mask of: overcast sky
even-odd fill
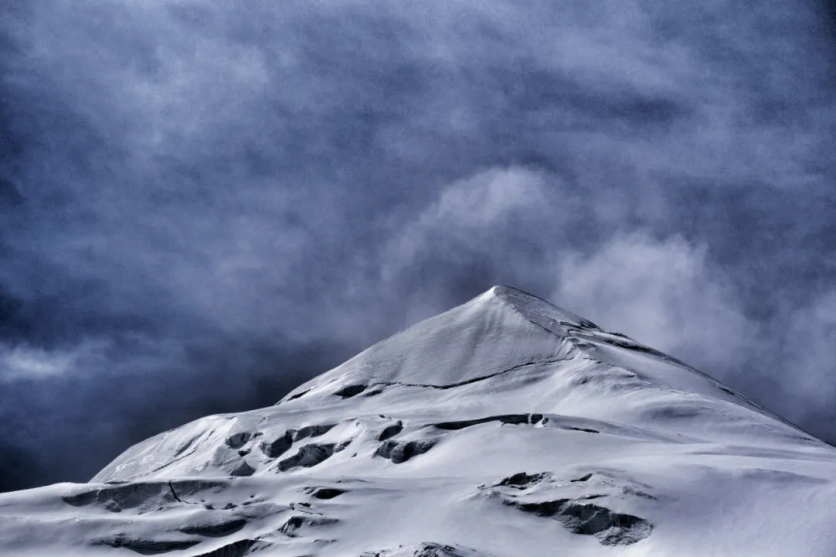
[[[692,364],[829,441],[836,441],[836,8],[826,0],[599,1],[387,1],[42,0],[0,3],[0,491],[61,481],[85,481],[130,444],[208,413],[245,410],[273,403],[292,388],[387,335],[462,302],[497,283],[517,286]]]

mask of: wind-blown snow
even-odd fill
[[[62,484],[0,496],[0,555],[160,554],[181,556],[306,555],[337,556],[492,556],[613,555],[832,556],[835,548],[836,451],[683,363],[520,291],[496,286],[470,302],[399,333],[294,390],[275,406],[244,413],[208,417],[158,435],[129,449],[86,484]]]

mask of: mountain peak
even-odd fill
[[[553,332],[562,333],[565,326],[580,327],[585,329],[600,330],[598,326],[586,319],[574,313],[559,307],[534,295],[513,287],[495,285],[481,296],[494,298],[506,304],[532,322]],[[556,325],[560,326],[559,330],[555,330]]]
[[[407,328],[374,345],[343,364],[292,391],[285,400],[292,399],[301,393],[325,393],[345,385],[383,383],[399,383],[444,386],[470,380],[535,359],[544,360],[560,357],[573,349],[570,339],[578,330],[599,331],[594,324],[568,311],[559,308],[535,296],[511,287],[495,286],[482,294],[459,306]]]
[[[714,555],[833,555],[831,499],[836,496],[836,454],[832,448],[781,421],[702,373],[624,336],[603,331],[587,320],[515,288],[497,286],[468,302],[389,337],[336,368],[299,387],[277,405],[242,413],[210,416],[160,434],[127,450],[85,485],[66,484],[0,496],[0,554],[67,555],[180,552],[185,555],[310,555],[315,557],[441,555],[448,557],[551,555],[556,546],[578,556],[661,554]],[[787,514],[796,518],[787,529]]]

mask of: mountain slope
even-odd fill
[[[518,290],[496,286],[470,302],[399,333],[294,390],[274,407],[201,419],[133,446],[84,485],[63,484],[0,496],[0,550],[22,555],[165,554],[189,556],[298,555],[346,556],[465,555],[501,556],[576,555],[833,555],[836,539],[830,528],[836,514],[827,503],[836,493],[836,451],[687,365]]]

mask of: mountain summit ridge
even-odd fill
[[[602,330],[598,326],[586,319],[570,311],[564,309],[534,295],[517,288],[501,285],[495,285],[480,296],[491,297],[509,305],[513,310],[517,311],[534,324],[552,330],[541,323],[542,321],[558,323],[565,325],[576,326],[596,330]]]
[[[440,385],[456,383],[484,375],[483,371],[503,366],[508,367],[527,357],[555,357],[562,349],[561,326],[582,327],[587,322],[581,318],[520,290],[496,286],[462,305],[420,322],[373,345],[345,363],[315,378],[313,382],[318,385],[341,376],[347,381],[418,383]],[[284,400],[296,397],[300,391],[312,387],[307,383],[288,393]]]
[[[202,418],[133,445],[86,484],[65,484],[0,496],[0,551],[22,556],[69,555],[175,554],[182,557],[311,556],[330,557],[550,557],[557,546],[578,557],[659,555],[780,557],[800,554],[829,557],[836,544],[830,501],[836,496],[836,451],[692,367],[520,290],[498,285],[466,303],[399,332],[302,385],[271,407]]]
[[[708,393],[714,394],[718,384],[713,378],[674,358],[640,343],[623,334],[606,332],[590,321],[520,289],[497,285],[461,305],[409,327],[375,344],[343,364],[308,381],[287,394],[278,404],[317,394],[319,390],[333,391],[359,384],[396,383],[442,386],[466,382],[532,362],[580,358],[614,366],[630,366],[631,356],[638,354],[679,367],[679,374],[687,377],[693,374],[709,384]],[[481,353],[463,348],[477,346]],[[746,404],[761,410],[758,406],[746,400]],[[455,354],[446,353],[451,344]],[[614,349],[621,349],[621,354],[614,353]],[[420,366],[409,365],[416,360]],[[692,381],[689,388],[696,388]]]

